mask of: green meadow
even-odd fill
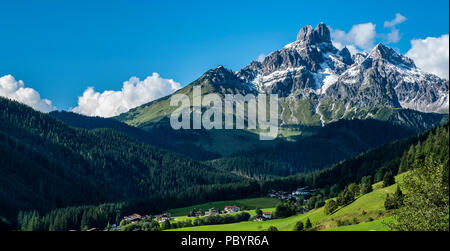
[[[389,227],[385,224],[392,221],[392,217],[388,217],[369,222],[361,223],[360,224],[344,226],[327,229],[322,230],[324,231],[389,231]]]

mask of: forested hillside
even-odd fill
[[[250,177],[262,180],[318,170],[330,167],[339,161],[353,157],[361,153],[386,143],[405,138],[414,134],[414,131],[399,125],[394,125],[388,122],[373,120],[343,120],[329,124],[322,128],[315,134],[311,136],[302,138],[295,142],[281,142],[274,145],[273,147],[246,152],[208,162],[211,166],[238,174],[246,177]]]
[[[330,168],[306,174],[300,174],[264,182],[262,187],[264,192],[273,189],[282,189],[286,190],[298,186],[303,186],[307,185],[317,187],[331,188],[331,186],[337,186],[338,190],[342,189],[347,185],[353,182],[359,182],[363,177],[370,176],[373,182],[378,182],[382,180],[385,174],[389,172],[396,174],[411,169],[413,166],[410,161],[414,159],[417,163],[421,164],[427,155],[444,163],[448,163],[449,147],[449,124],[443,125],[414,136],[404,139],[389,143],[334,165]]]
[[[153,197],[161,197],[171,193],[183,191],[194,185],[231,183],[245,180],[234,175],[215,170],[207,166],[176,154],[156,149],[110,129],[101,129],[89,130],[73,128],[45,114],[38,112],[22,104],[2,98],[0,98],[0,202],[0,216],[14,222],[19,210],[37,210],[43,212],[55,208],[73,205],[98,204],[103,202],[142,199]]]
[[[107,128],[116,130],[129,136],[143,143],[145,143],[155,147],[178,153],[197,160],[206,160],[221,157],[218,154],[204,150],[194,144],[174,144],[175,139],[178,140],[182,140],[188,138],[195,138],[197,134],[202,134],[202,132],[186,132],[181,132],[173,130],[170,126],[163,124],[154,125],[151,130],[145,131],[139,128],[128,125],[112,118],[91,117],[78,114],[72,112],[60,111],[55,111],[48,114],[51,116],[62,121],[68,125],[79,128],[82,128],[90,130],[102,128]]]
[[[228,172],[232,172],[245,177],[249,177],[261,180],[287,176],[299,173],[322,169],[330,166],[340,161],[351,157],[385,143],[407,137],[416,132],[404,126],[376,120],[343,120],[329,124],[322,128],[304,127],[297,129],[305,132],[305,136],[298,136],[295,141],[277,140],[257,146],[255,150],[237,153],[229,157],[218,158],[221,156],[210,152],[206,152],[199,147],[188,143],[189,139],[198,138],[218,137],[222,134],[236,136],[240,134],[249,141],[248,134],[252,134],[243,130],[211,130],[205,133],[204,130],[176,131],[161,125],[156,125],[152,128],[147,128],[147,131],[131,126],[113,119],[108,119],[97,117],[89,117],[69,112],[52,112],[50,115],[72,126],[85,129],[110,128],[124,133],[137,140],[147,144],[186,155],[195,159],[216,159],[205,163],[211,166]],[[223,148],[233,148],[236,142],[230,143],[225,138],[221,142]],[[177,145],[171,143],[183,141],[188,145]],[[259,141],[255,135],[253,140]]]

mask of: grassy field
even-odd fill
[[[231,224],[199,226],[193,227],[174,229],[168,231],[264,231],[270,226],[275,226],[281,231],[291,231],[297,222],[301,221],[305,222],[308,217],[312,223],[318,230],[335,231],[386,231],[390,229],[383,223],[392,220],[389,213],[384,209],[384,203],[387,193],[391,194],[395,192],[397,184],[384,188],[381,186],[381,182],[373,185],[374,191],[359,197],[354,202],[347,206],[339,209],[334,213],[330,215],[325,215],[323,207],[313,210],[305,214],[292,216],[287,218],[277,219],[261,222],[252,222],[254,221],[235,223]],[[249,199],[260,207],[265,208],[262,204],[267,198],[260,198],[256,199]],[[403,175],[396,176],[397,182],[402,180]],[[265,209],[269,211],[275,210],[272,208]],[[254,214],[254,210],[252,210],[250,214]]]
[[[326,229],[322,230],[325,231],[389,231],[389,227],[384,223],[390,222],[392,220],[391,216],[386,218],[380,219],[369,222],[362,223],[354,225],[343,226],[334,228]]]
[[[176,222],[190,220],[194,221],[195,217],[180,216],[176,216],[172,218],[171,222]],[[255,216],[256,214],[256,210],[246,210],[236,213],[230,213],[230,215],[233,215],[238,214],[242,212],[248,212],[251,216]],[[260,209],[264,212],[273,212],[275,211],[275,207],[271,207],[273,208],[262,208]],[[198,218],[202,218],[207,216],[202,216]]]

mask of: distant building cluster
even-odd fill
[[[135,213],[133,214],[128,216],[124,216],[123,219],[132,223],[140,222],[140,221],[148,219],[151,219],[151,216],[147,215],[142,216],[142,215]],[[163,222],[166,220],[170,220],[171,218],[171,214],[167,212],[159,215],[155,215],[155,220],[159,222]]]
[[[276,198],[283,201],[296,201],[300,199],[301,196],[304,200],[308,200],[311,196],[312,193],[316,191],[316,189],[311,189],[308,187],[301,187],[291,192],[281,191],[277,191],[273,190],[269,191],[268,196],[272,198]]]
[[[170,220],[171,218],[171,213],[167,212],[162,214],[156,215],[155,214],[155,218],[157,222],[163,222],[167,220]]]
[[[223,214],[232,213],[236,213],[241,211],[241,209],[237,206],[233,206],[235,205],[231,206],[225,206],[223,210],[220,210],[216,208],[210,208],[209,210],[205,210],[204,212],[200,209],[193,209],[191,213],[188,215],[186,216],[190,217],[209,216]]]
[[[263,212],[262,215],[259,215],[255,216],[254,221],[263,221],[272,219],[272,212]]]

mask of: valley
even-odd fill
[[[411,191],[405,193],[405,205],[387,202],[387,195],[398,194],[398,189],[414,185],[411,177],[427,177],[421,187],[436,183],[433,189],[441,195],[448,194],[448,88],[449,81],[421,70],[412,59],[379,42],[370,52],[352,53],[345,47],[339,49],[331,42],[330,27],[321,22],[315,29],[309,25],[301,28],[295,41],[236,71],[220,66],[208,70],[194,81],[166,96],[138,106],[111,118],[93,117],[66,111],[41,112],[13,99],[0,97],[0,228],[7,230],[36,231],[85,231],[89,230],[128,231],[266,231],[270,230],[289,231],[296,229],[323,231],[386,231],[396,224],[399,230],[406,225],[398,215],[417,219],[408,214],[423,198]],[[230,94],[247,95],[278,94],[278,134],[275,140],[260,140],[260,130],[246,128],[229,130],[186,129],[174,130],[170,124],[170,116],[177,107],[169,104],[175,94],[185,94],[192,102],[193,90],[201,86],[201,95],[217,94],[221,99]],[[312,191],[308,196],[299,196],[287,201],[266,197],[274,191],[293,191],[306,186]],[[449,202],[444,200],[435,203],[433,210],[443,213]],[[196,108],[203,112],[206,107],[197,107],[191,102],[186,108],[191,119]],[[436,229],[449,229],[442,221],[448,214],[434,220]],[[244,104],[244,121],[248,126],[248,103]],[[227,207],[240,209],[229,213],[216,214],[216,210],[227,211]],[[186,216],[197,210],[204,212],[197,218]],[[431,177],[427,170],[434,170],[436,175]]]

